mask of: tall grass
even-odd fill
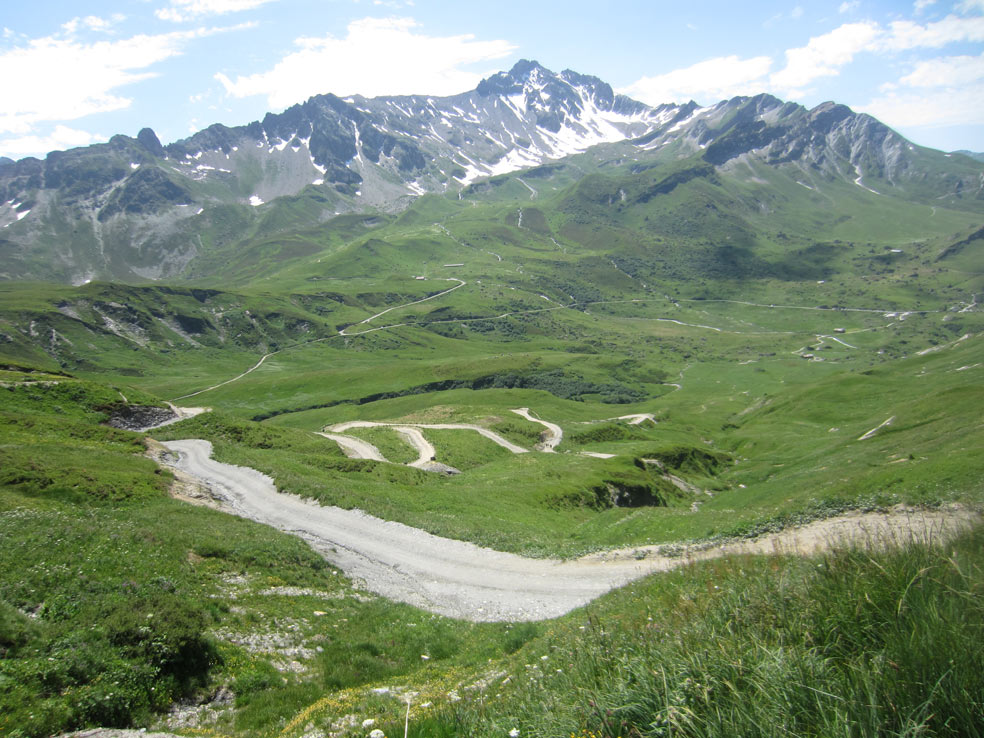
[[[672,737],[699,736],[984,736],[984,529],[979,529],[948,546],[906,545],[892,552],[847,551],[816,559],[737,559],[692,567],[639,585],[631,597],[612,596],[580,621],[577,617],[522,652],[525,657],[497,698],[462,703],[410,732],[419,737],[446,735],[450,726],[467,735],[503,735],[516,727],[522,736]]]

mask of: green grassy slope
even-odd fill
[[[219,728],[219,733],[265,737],[328,690],[352,689],[389,678],[461,679],[519,647],[536,629],[518,637],[505,625],[473,625],[435,617],[361,593],[298,539],[237,518],[168,497],[169,475],[145,457],[142,435],[103,426],[107,408],[120,405],[119,390],[61,375],[5,370],[0,373],[0,529],[0,727],[1,735],[42,737],[84,727],[150,725],[179,697],[213,694],[218,685],[227,685],[237,696]],[[383,700],[365,690],[346,699],[350,709],[370,711]],[[129,387],[133,401],[153,401]]]
[[[965,203],[924,205],[853,186],[740,163],[725,176],[700,162],[603,147],[564,163],[471,186],[457,200],[426,196],[399,217],[344,217],[316,226],[304,196],[266,208],[238,249],[219,248],[197,262],[194,286],[91,284],[80,287],[6,284],[0,293],[0,527],[0,733],[40,735],[94,724],[151,726],[174,697],[230,686],[236,700],[208,730],[247,737],[359,728],[362,717],[377,717],[392,734],[406,703],[372,688],[412,685],[417,735],[543,733],[587,735],[735,734],[768,724],[793,697],[790,674],[835,696],[794,702],[789,730],[834,713],[829,731],[864,724],[871,735],[916,730],[941,735],[982,701],[976,681],[951,679],[932,653],[947,653],[959,675],[977,654],[953,647],[980,618],[977,538],[959,544],[954,573],[938,552],[865,560],[726,562],[649,580],[591,607],[549,626],[472,626],[364,596],[293,538],[167,497],[168,476],[143,457],[141,436],[99,425],[118,403],[174,400],[215,410],[153,433],[156,438],[209,437],[219,458],[267,471],[282,489],[504,550],[565,557],[601,548],[750,534],[851,508],[982,502],[981,370],[982,215]],[[354,460],[312,431],[349,420],[479,424],[531,450],[545,428],[510,412],[523,406],[564,430],[557,453],[513,454],[469,431],[424,430],[441,460],[463,471],[449,478],[394,464]],[[961,593],[953,627],[933,620],[911,660],[900,660],[889,609],[902,613],[908,581],[927,587],[926,608],[941,586]],[[836,613],[856,612],[862,588],[873,593],[871,631],[851,636],[849,654],[838,650]],[[526,669],[573,634],[577,648],[549,683]],[[415,455],[392,430],[353,430],[401,463]],[[477,683],[476,694],[507,696],[492,707],[449,702],[449,693]],[[723,655],[688,656],[694,642],[722,636]],[[659,646],[642,614],[681,636]],[[869,712],[835,711],[870,687]],[[742,606],[751,612],[740,628],[727,616]],[[636,426],[619,416],[643,413],[654,417]],[[836,603],[826,621],[814,602]],[[878,566],[896,573],[876,587]],[[146,615],[169,612],[172,627]]]

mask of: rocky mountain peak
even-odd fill
[[[150,127],[145,127],[138,132],[137,141],[152,155],[158,157],[164,157],[165,153],[164,149],[156,133]]]
[[[829,132],[838,124],[854,115],[854,113],[848,106],[828,101],[817,106],[809,111],[808,115],[811,127],[815,130],[825,133]]]
[[[199,250],[201,228],[216,228],[215,239],[235,238],[241,225],[263,218],[273,200],[303,195],[322,221],[350,212],[399,211],[418,195],[458,190],[479,180],[534,167],[605,144],[622,146],[622,155],[638,159],[698,157],[725,173],[752,161],[845,181],[874,193],[891,187],[929,193],[934,197],[979,192],[979,173],[965,157],[940,158],[930,175],[912,145],[877,120],[830,101],[811,110],[766,94],[732,98],[704,108],[691,102],[652,107],[618,94],[600,78],[568,70],[557,74],[534,60],[521,59],[511,69],[483,79],[475,90],[451,96],[340,97],[327,92],[242,126],[214,125],[164,147],[151,128],[143,128],[135,138],[119,134],[106,143],[50,154],[44,159],[0,160],[0,222],[10,274],[80,282],[95,276],[156,279],[180,273]],[[45,261],[31,252],[40,242],[65,246],[59,255]],[[52,264],[49,271],[36,271],[40,263]]]
[[[543,67],[536,61],[521,59],[508,71],[501,71],[479,82],[476,91],[482,97],[497,95],[509,96],[521,93],[527,90],[537,88],[544,77],[553,77],[553,73]]]

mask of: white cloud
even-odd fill
[[[739,95],[750,95],[764,91],[767,86],[767,76],[772,60],[765,56],[743,59],[733,55],[705,60],[689,67],[675,70],[665,74],[652,77],[645,77],[620,91],[634,98],[652,105],[670,102],[681,102],[692,99],[699,99],[706,103]]]
[[[899,127],[929,127],[984,124],[984,53],[977,57],[968,55],[936,58],[918,62],[911,72],[894,83],[882,84],[881,95],[858,109],[876,116],[889,125]]]
[[[838,7],[838,11],[841,15],[852,11],[858,8],[860,3],[859,0],[846,0]]]
[[[31,40],[24,45],[0,52],[0,79],[4,80],[3,106],[0,110],[0,133],[28,134],[37,122],[75,120],[91,114],[128,108],[133,100],[116,94],[117,89],[154,76],[148,67],[179,54],[188,41],[227,29],[197,29],[157,35],[138,35],[126,39],[85,43],[71,36],[52,36]]]
[[[454,36],[432,37],[417,32],[418,24],[409,18],[366,18],[349,23],[346,37],[299,38],[295,42],[298,50],[288,54],[268,71],[234,79],[220,73],[215,76],[234,98],[265,94],[271,107],[282,108],[316,94],[330,92],[340,95],[359,94],[370,97],[378,95],[428,93],[436,95],[454,94],[474,87],[482,75],[460,69],[465,65],[502,58],[517,48],[505,40],[479,41],[472,34]]]
[[[938,1],[936,0],[915,0],[914,8],[917,13],[934,4]]]
[[[922,48],[939,48],[954,42],[984,42],[984,17],[964,18],[949,14],[940,21],[924,24],[906,20],[892,22],[885,28],[871,21],[844,24],[825,34],[811,38],[806,46],[790,49],[785,52],[787,66],[770,76],[769,87],[778,94],[793,98],[801,96],[805,87],[820,78],[835,76],[861,52],[896,52]]]
[[[892,92],[877,98],[865,105],[856,107],[859,111],[869,113],[890,126],[896,127],[941,126],[976,124],[984,124],[984,109],[980,103],[984,98],[984,83],[978,83],[954,88],[941,88],[927,92]]]
[[[984,42],[984,17],[975,17],[967,18],[949,14],[942,20],[924,25],[908,20],[892,22],[889,26],[889,32],[878,44],[879,49],[894,51],[908,50],[916,48],[940,48],[950,43],[959,42]]]
[[[218,15],[249,10],[277,0],[170,0],[170,6],[155,10],[155,15],[162,20],[181,22],[192,20],[211,15]]]
[[[770,78],[770,86],[790,97],[798,97],[801,93],[802,88],[819,78],[838,75],[841,68],[851,62],[856,54],[871,47],[872,43],[880,36],[881,31],[877,24],[870,22],[862,22],[842,25],[830,32],[810,39],[806,46],[786,50],[786,66]]]
[[[955,6],[956,10],[966,13],[975,12],[980,12],[984,13],[984,0],[963,0]]]
[[[804,14],[804,10],[802,6],[795,6],[791,12],[790,11],[790,16],[792,19],[796,19],[800,18]]]
[[[950,15],[939,21],[923,24],[907,20],[883,26],[871,21],[843,24],[827,33],[811,38],[805,46],[786,50],[784,68],[770,74],[772,60],[766,56],[744,59],[733,56],[713,58],[657,76],[645,77],[620,91],[650,104],[697,99],[709,102],[733,96],[769,92],[788,99],[802,97],[806,87],[821,78],[838,76],[861,53],[898,55],[915,49],[939,48],[951,43],[984,41],[984,17],[961,17]],[[863,108],[892,125],[945,125],[970,122],[984,123],[984,57],[978,56],[949,56],[912,62],[909,73],[900,79],[881,85],[879,96]],[[856,2],[844,2],[842,11],[854,9]],[[984,0],[973,0],[964,5],[984,6]]]
[[[913,65],[911,71],[896,81],[880,86],[881,95],[858,109],[871,114],[894,127],[931,127],[984,124],[984,53],[977,55],[946,56],[920,60]],[[882,41],[879,48],[894,51],[918,48],[938,48],[953,42],[984,40],[984,17],[960,18],[950,14],[941,21],[922,26],[908,21],[902,21],[891,24],[890,31]],[[969,9],[972,3],[964,3]]]
[[[111,28],[113,24],[124,19],[124,15],[116,14],[108,19],[95,16],[77,17],[63,24],[62,29],[69,34],[73,34],[82,29],[86,29],[94,31],[105,31]]]
[[[90,144],[106,140],[104,136],[99,135],[61,125],[57,125],[49,135],[41,136],[34,134],[14,138],[0,139],[0,151],[9,156],[19,156],[40,155],[55,150],[61,150]]]
[[[915,87],[955,87],[965,85],[984,79],[984,53],[979,56],[965,56],[943,57],[919,62],[912,72],[899,80],[900,85]],[[981,98],[980,104],[984,109],[984,98]]]

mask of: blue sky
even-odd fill
[[[829,99],[872,114],[917,143],[943,149],[984,151],[984,0],[834,0],[830,2],[673,2],[629,0],[614,3],[580,0],[498,0],[478,3],[447,0],[105,0],[82,3],[61,0],[6,4],[0,19],[0,153],[15,158],[104,141],[117,132],[132,135],[147,125],[167,144],[215,122],[241,125],[317,94],[452,94],[473,88],[481,78],[529,57],[556,71],[568,68],[603,78],[618,90],[650,104],[695,100],[705,105],[733,95],[766,92],[810,107]]]

